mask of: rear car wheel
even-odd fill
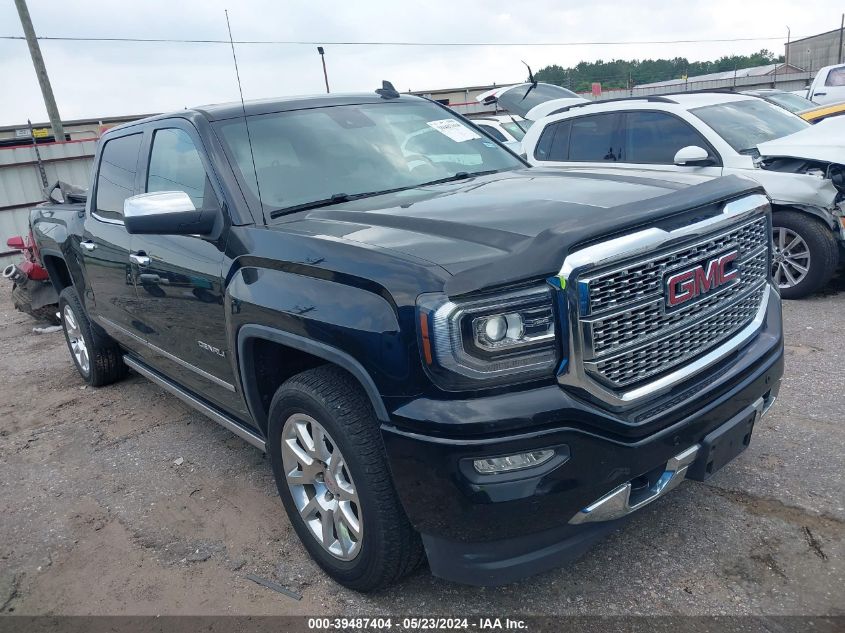
[[[68,347],[75,365],[83,379],[91,386],[97,387],[113,383],[125,376],[127,369],[122,359],[122,353],[117,343],[106,334],[100,327],[89,320],[76,291],[73,287],[67,287],[61,293],[59,299],[59,312]]]
[[[772,276],[784,299],[797,299],[805,297],[822,288],[832,277],[838,264],[838,247],[834,236],[830,229],[819,221],[805,214],[793,211],[784,211],[773,214],[773,240],[774,246]]]
[[[334,579],[347,587],[364,592],[380,589],[408,574],[419,565],[423,556],[420,538],[408,522],[392,484],[376,419],[370,403],[357,382],[343,370],[332,366],[322,366],[299,374],[285,382],[276,393],[270,406],[267,449],[280,495],[294,529],[314,560]]]

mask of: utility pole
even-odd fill
[[[845,13],[843,13],[842,16],[840,29],[839,40],[838,63],[843,63],[843,31],[845,31]]]
[[[785,53],[785,65],[788,70],[789,64],[790,47],[791,39],[791,30],[789,26],[787,26],[787,33],[788,31],[787,39],[787,43]]]
[[[40,86],[55,140],[60,141],[65,141],[65,134],[44,62],[25,0],[14,0],[27,42],[32,60]]]

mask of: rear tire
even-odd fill
[[[113,383],[125,377],[127,368],[122,359],[122,352],[118,344],[97,325],[89,320],[76,290],[72,286],[63,290],[59,297],[59,311],[66,340],[73,361],[82,378],[93,388]]]
[[[836,270],[839,260],[838,246],[832,231],[820,221],[806,214],[794,211],[780,211],[773,214],[774,257],[772,274],[774,282],[779,287],[781,296],[785,299],[798,299],[803,298],[819,290],[829,282]]]
[[[391,584],[413,571],[423,559],[422,541],[408,521],[392,483],[376,417],[368,399],[355,379],[338,367],[327,365],[302,372],[286,381],[277,391],[270,406],[267,449],[280,495],[291,522],[304,546],[320,567],[339,583],[361,592],[375,591]],[[328,520],[328,529],[321,525]]]

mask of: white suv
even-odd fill
[[[714,177],[733,174],[749,177],[762,184],[773,203],[774,262],[773,275],[785,298],[801,298],[825,285],[837,268],[841,252],[845,252],[845,120],[829,119],[812,126],[792,113],[756,97],[727,93],[709,92],[631,98],[564,107],[534,123],[522,141],[529,161],[536,165],[595,169],[597,165],[616,171],[627,169],[684,172]]]

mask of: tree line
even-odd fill
[[[573,67],[567,68],[557,65],[546,66],[535,73],[535,78],[539,81],[559,85],[578,92],[590,91],[592,82],[600,82],[605,90],[631,87],[642,84],[752,67],[770,64],[783,61],[783,56],[778,56],[765,48],[750,55],[733,55],[725,56],[713,61],[690,61],[683,57],[668,59],[619,60],[587,62],[583,61]]]

